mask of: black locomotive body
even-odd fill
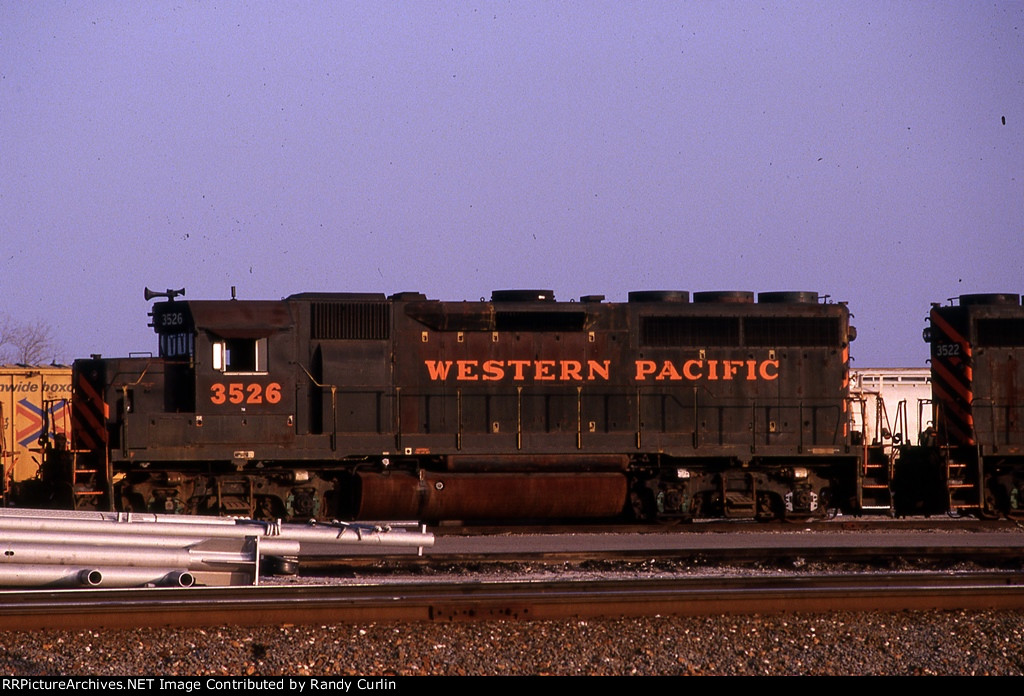
[[[897,467],[896,494],[897,512],[942,511],[980,513],[988,515],[1015,515],[1024,510],[1024,309],[1018,294],[974,294],[959,296],[957,304],[933,305],[924,339],[930,343],[932,384],[932,423],[916,445],[903,447]]]
[[[395,295],[304,293],[278,301],[164,301],[153,305],[153,326],[159,338],[159,356],[79,360],[74,365],[75,460],[71,470],[76,506],[298,518],[461,520],[631,517],[637,519],[806,516],[859,508],[861,452],[849,430],[849,343],[854,336],[846,305],[821,303],[815,293],[751,293],[641,292],[618,304],[590,295],[573,302],[556,302],[548,291],[497,291],[489,301],[445,302],[412,292]]]

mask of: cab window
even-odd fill
[[[213,369],[226,374],[241,373],[260,373],[267,372],[267,338],[250,339],[245,338],[215,340],[212,344],[213,355],[212,359]]]

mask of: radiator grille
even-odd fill
[[[1024,319],[1014,318],[991,318],[989,319],[978,319],[977,324],[977,346],[982,347],[1005,347],[1024,346]]]
[[[390,304],[386,302],[316,302],[311,305],[311,338],[315,340],[336,339],[387,340],[390,335]]]
[[[738,318],[701,316],[695,317],[652,316],[641,318],[641,344],[648,346],[739,346],[739,322]]]
[[[837,346],[841,343],[839,320],[832,318],[798,317],[749,317],[744,320],[745,342],[746,346],[767,347],[783,346],[804,347],[824,347]]]

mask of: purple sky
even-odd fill
[[[499,288],[551,288],[562,301],[593,293],[624,301],[629,290],[812,290],[850,304],[858,331],[853,366],[923,366],[928,353],[921,338],[929,303],[971,292],[1024,292],[1024,3],[1016,2],[382,2],[0,2],[0,310],[18,321],[49,320],[60,337],[61,358],[157,349],[142,288],[187,288],[186,299],[228,298],[233,284],[240,298],[277,298],[299,291],[420,291],[439,299],[478,299]]]

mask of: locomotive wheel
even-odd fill
[[[984,507],[980,512],[980,516],[984,519],[999,519],[1002,517],[1007,516],[1009,508],[1009,497],[1003,488],[998,483],[992,482],[986,488]]]
[[[785,511],[781,498],[771,493],[763,492],[758,495],[757,503],[756,520],[764,522],[785,519]]]
[[[706,504],[703,494],[698,493],[693,495],[691,502],[690,516],[690,520],[697,519],[702,516]]]
[[[275,496],[257,496],[255,503],[255,508],[253,518],[266,521],[273,521],[285,518],[285,508],[282,502]]]
[[[128,512],[147,512],[145,502],[139,494],[126,494],[122,493],[119,497],[119,511]]]
[[[838,504],[832,500],[831,490],[828,488],[821,488],[818,494],[818,509],[823,512],[824,518],[831,520],[841,516],[842,512]]]
[[[638,521],[649,521],[658,518],[656,504],[653,492],[646,488],[642,488],[630,494],[630,500],[634,519]]]

